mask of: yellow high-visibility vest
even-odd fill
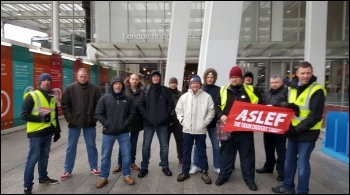
[[[34,106],[32,110],[31,114],[34,115],[38,116],[40,114],[44,115],[50,113],[51,118],[51,122],[27,122],[27,133],[31,133],[37,131],[50,127],[52,123],[56,128],[57,125],[55,108],[56,108],[56,102],[55,97],[51,98],[50,104],[45,97],[39,90],[34,90],[36,91],[29,92],[24,94],[24,99],[29,93],[32,97],[34,102]]]
[[[299,117],[295,116],[292,120],[292,126],[297,126],[302,120],[306,119],[310,112],[310,108],[309,105],[311,97],[317,90],[322,89],[324,93],[325,97],[326,95],[326,91],[324,87],[323,87],[319,84],[315,82],[309,86],[297,97],[297,89],[294,89],[289,87],[288,90],[288,101],[289,103],[293,103],[299,106],[300,112],[300,113]],[[321,120],[310,129],[311,130],[317,130],[321,129],[322,125],[322,120]]]
[[[250,85],[243,84],[245,90],[250,99],[251,103],[255,104],[258,103],[259,99],[254,93],[254,87]],[[221,86],[220,92],[221,102],[221,110],[225,110],[224,109],[226,105],[227,99],[227,90],[230,85],[231,84],[229,84],[225,86]]]

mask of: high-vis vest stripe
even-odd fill
[[[38,116],[39,114],[44,115],[50,113],[51,118],[51,122],[27,122],[27,133],[31,133],[37,131],[50,127],[52,123],[56,128],[57,124],[57,121],[55,120],[56,116],[55,108],[56,106],[56,102],[55,98],[51,98],[50,105],[49,103],[43,94],[38,90],[27,93],[25,94],[24,95],[24,99],[29,93],[32,97],[34,102],[34,105],[31,114],[34,115]]]
[[[250,99],[251,103],[255,104],[258,103],[259,99],[254,93],[254,87],[250,85],[243,84],[245,90]],[[227,90],[230,85],[231,84],[229,84],[225,86],[221,86],[220,92],[221,102],[221,110],[225,110],[224,109],[226,105],[227,99]]]
[[[309,105],[311,97],[317,90],[322,89],[324,93],[325,97],[326,96],[326,92],[325,88],[315,82],[308,87],[297,97],[297,89],[293,89],[289,87],[288,94],[288,101],[289,103],[293,103],[299,106],[300,112],[300,113],[299,117],[295,116],[292,120],[292,126],[297,126],[302,120],[306,119],[310,112],[310,108]],[[310,129],[311,130],[317,130],[321,129],[322,125],[322,120],[321,120]]]

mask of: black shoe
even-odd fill
[[[46,178],[38,182],[41,184],[58,184],[59,183],[58,180],[51,179],[47,176]]]
[[[147,175],[148,173],[148,169],[142,168],[141,167],[140,173],[139,171],[138,177],[141,178]]]
[[[181,182],[191,177],[190,176],[189,174],[182,173],[178,175],[177,180],[177,181]]]
[[[271,188],[272,192],[282,194],[295,194],[295,190],[293,189],[287,189],[282,185],[278,186],[273,188]]]
[[[159,162],[159,166],[162,166],[161,162]]]
[[[32,188],[26,187],[24,189],[24,194],[32,194]]]
[[[227,180],[228,182],[228,179],[225,179],[218,177],[216,181],[215,180],[215,185],[219,186],[223,185]]]
[[[256,172],[258,173],[273,173],[273,170],[268,169],[264,167],[260,169],[257,169]]]
[[[284,177],[279,175],[277,178],[277,181],[284,181]]]
[[[172,176],[172,173],[168,167],[164,168],[162,168],[162,172],[167,176]]]
[[[248,188],[252,191],[257,191],[257,187],[254,181],[253,180],[251,181],[246,182],[246,185],[248,185]]]
[[[211,184],[211,179],[208,175],[207,171],[203,171],[201,177],[201,178],[204,182],[206,184]]]

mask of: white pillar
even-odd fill
[[[313,67],[314,75],[317,76],[317,82],[323,86],[324,86],[325,82],[326,48],[326,41],[327,19],[327,5],[328,7],[327,1],[306,1],[306,11],[305,34],[305,60],[311,63]]]
[[[59,17],[59,1],[52,1],[52,42],[51,49],[56,52],[59,51]]]
[[[282,41],[283,35],[283,13],[284,9],[283,5],[283,1],[272,1],[271,18],[271,41]]]
[[[229,80],[229,71],[236,63],[239,38],[241,23],[243,5],[243,1],[237,1],[233,2],[229,1],[225,2],[219,1],[220,2],[207,1],[204,15],[203,34],[202,38],[199,58],[198,73],[202,78],[204,71],[209,68],[214,68],[218,73],[218,78],[215,85],[221,86],[227,84]]]
[[[184,72],[184,67],[186,55],[188,34],[189,23],[190,15],[191,1],[173,1],[172,19],[171,20],[170,32],[168,48],[166,72],[165,74],[164,85],[168,86],[170,77],[176,77],[178,81],[178,90],[182,91],[183,78]]]

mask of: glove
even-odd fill
[[[50,122],[51,120],[51,118],[50,113],[43,116],[43,122]]]
[[[288,136],[293,136],[297,134],[298,133],[295,128],[291,128],[284,133]]]
[[[300,110],[298,106],[293,103],[290,104],[289,105],[288,103],[287,108],[293,109],[293,111],[294,111],[296,116],[299,117],[300,113]]]
[[[59,138],[60,140],[61,135],[60,137],[60,133],[55,133],[53,140],[55,143]]]

